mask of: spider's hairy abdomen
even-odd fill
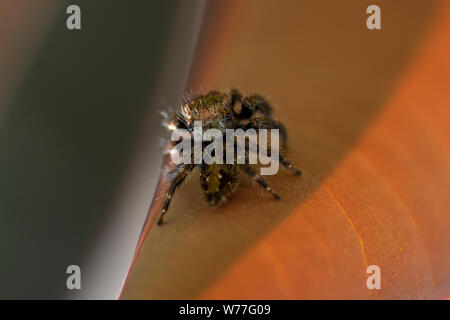
[[[206,196],[207,203],[212,206],[224,201],[233,193],[239,182],[239,171],[236,165],[222,164],[202,165],[200,178],[201,180],[201,184]]]

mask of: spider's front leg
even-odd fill
[[[167,211],[171,202],[173,196],[177,188],[182,184],[185,179],[189,174],[195,167],[195,165],[190,165],[182,164],[174,169],[175,172],[178,171],[175,176],[171,182],[169,189],[166,194],[164,200],[161,211],[160,216],[157,222],[158,226],[162,224],[164,215]]]

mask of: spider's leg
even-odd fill
[[[296,175],[300,175],[303,173],[298,169],[289,161],[285,159],[281,152],[280,151],[279,158],[279,159],[283,166],[289,170],[293,171]]]
[[[231,106],[233,106],[239,102],[242,102],[242,96],[240,92],[236,89],[231,89],[230,92],[231,102]]]
[[[243,99],[242,95],[238,90],[234,89],[233,88],[230,92],[230,96],[231,100],[230,106],[233,114],[236,119],[243,120],[247,120],[251,118],[255,112],[255,106],[251,103],[250,103],[246,100],[247,98]]]
[[[301,175],[302,174],[301,170],[297,169],[291,162],[284,157],[282,150],[280,150],[279,153],[279,162],[287,169],[293,172],[297,175]],[[267,146],[267,155],[270,156],[271,152],[271,147],[269,146]],[[260,148],[263,146],[259,146]]]
[[[262,96],[258,95],[253,95],[251,96],[245,97],[243,100],[243,105],[245,106],[249,106],[255,112],[259,112],[262,116],[267,117],[271,117],[273,110],[271,106]]]
[[[161,211],[160,216],[157,222],[158,225],[161,225],[163,223],[163,219],[164,215],[167,211],[171,202],[173,196],[177,188],[182,184],[185,179],[189,174],[195,167],[195,165],[183,165],[185,164],[178,166],[179,170],[178,172],[171,182],[169,189],[166,194],[164,200]]]
[[[257,117],[259,118],[254,118],[250,120],[246,126],[245,125],[244,130],[246,130],[250,128],[259,129],[278,129],[281,137],[283,147],[284,145],[285,147],[287,140],[287,132],[285,126],[280,123],[270,118],[264,117]]]
[[[255,118],[249,121],[245,129],[251,128],[260,129],[279,129],[282,141],[282,145],[286,145],[287,136],[285,127],[281,124],[269,118],[259,118]],[[285,159],[282,151],[280,149],[279,156],[279,160],[284,167],[294,172],[295,174],[300,175],[303,173],[293,165],[289,160]],[[268,150],[268,154],[270,155],[270,146],[267,146]]]
[[[273,190],[269,184],[259,175],[248,165],[243,165],[243,170],[252,178],[266,190],[272,194],[276,200],[280,200],[281,199],[279,195],[275,192]]]

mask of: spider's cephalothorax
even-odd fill
[[[284,126],[272,119],[272,108],[263,97],[256,95],[244,97],[236,90],[231,90],[230,94],[211,91],[206,94],[187,99],[179,111],[173,116],[168,126],[171,130],[184,129],[190,132],[194,132],[194,122],[201,121],[204,130],[211,129],[218,129],[225,135],[226,129],[278,129],[281,137],[282,146],[286,144],[286,131]],[[269,184],[259,175],[254,170],[249,164],[220,164],[216,163],[208,164],[204,162],[199,164],[178,164],[170,173],[170,186],[165,196],[158,224],[163,223],[163,216],[167,211],[174,193],[196,166],[200,167],[200,174],[201,186],[206,196],[207,203],[212,206],[224,201],[236,188],[239,182],[239,173],[241,169],[252,178],[261,186],[273,195],[275,199],[280,200],[279,195],[273,191]],[[302,173],[280,154],[279,162],[288,169],[299,175]]]

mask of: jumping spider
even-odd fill
[[[243,97],[239,91],[232,89],[229,94],[216,91],[211,91],[206,94],[187,99],[179,111],[171,119],[168,127],[172,129],[185,129],[192,132],[194,121],[201,120],[205,129],[212,128],[219,129],[224,135],[226,129],[236,129],[240,128],[244,130],[251,128],[258,129],[279,129],[282,145],[285,145],[287,137],[285,127],[272,119],[272,108],[264,98],[258,95]],[[206,196],[207,203],[212,206],[224,201],[234,192],[239,182],[239,173],[241,169],[267,191],[271,193],[277,201],[280,197],[261,176],[257,174],[249,164],[208,164],[204,163],[198,164],[179,164],[169,173],[171,183],[165,197],[157,224],[162,225],[164,215],[167,211],[175,191],[196,166],[200,167],[200,176],[201,186]],[[299,176],[302,172],[295,168],[280,152],[279,161],[282,165]]]

